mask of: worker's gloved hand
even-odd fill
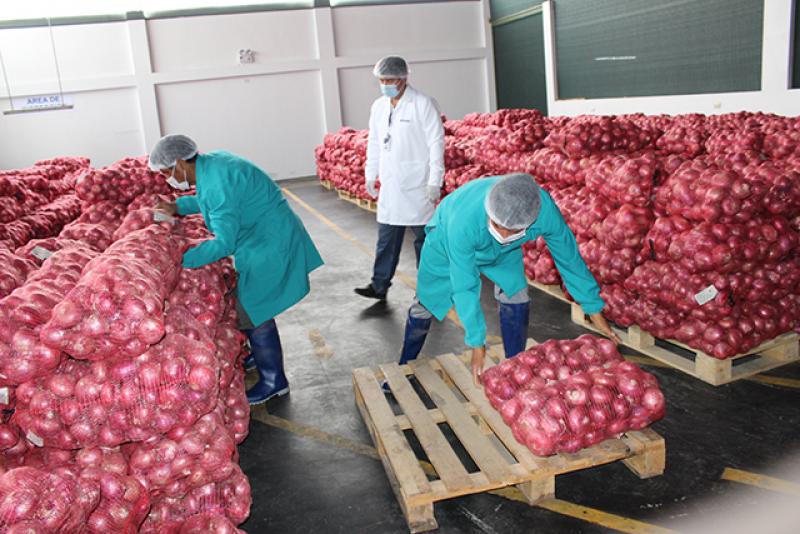
[[[378,193],[376,185],[376,181],[367,181],[366,184],[366,190],[369,196],[374,199],[378,197]]]
[[[426,194],[431,203],[435,204],[440,199],[441,195],[441,187],[433,185],[428,185]]]

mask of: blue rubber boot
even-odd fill
[[[248,402],[252,405],[261,404],[275,397],[286,395],[289,391],[289,385],[283,370],[283,356],[280,339],[276,324],[273,318],[254,329],[245,330],[251,345],[251,354],[255,361],[260,380],[247,392]]]
[[[423,319],[413,317],[409,314],[407,319],[401,356],[398,365],[403,365],[417,358],[423,346],[432,323],[432,318]],[[388,383],[384,381],[381,385],[384,393],[391,393]]]
[[[257,365],[255,361],[255,359],[252,353],[252,351],[245,359],[243,363],[245,371],[249,371],[255,369],[256,369]]]
[[[499,315],[502,339],[506,358],[514,357],[525,350],[530,310],[530,302],[515,304],[510,304],[499,302]]]

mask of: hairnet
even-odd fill
[[[525,229],[535,221],[539,214],[541,201],[539,187],[530,174],[510,174],[501,177],[491,189],[485,200],[485,209],[490,219],[502,227],[513,230]]]
[[[163,137],[156,143],[151,152],[149,158],[149,167],[156,171],[174,167],[178,160],[187,160],[193,157],[197,154],[197,146],[195,142],[187,136],[180,134],[171,134]]]
[[[386,56],[379,60],[376,64],[373,70],[373,75],[380,79],[408,78],[408,67],[406,62],[402,57],[396,56]]]

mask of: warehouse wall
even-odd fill
[[[370,69],[377,58],[390,52],[404,55],[411,62],[411,84],[436,97],[443,112],[454,119],[474,111],[489,111],[496,108],[493,59],[487,0],[466,0],[418,4],[357,6],[201,16],[76,25],[55,26],[53,30],[65,93],[73,99],[74,109],[0,116],[0,168],[24,167],[39,159],[68,154],[89,155],[95,165],[103,165],[127,155],[144,153],[162,134],[181,131],[196,138],[202,149],[226,148],[253,160],[278,179],[314,174],[313,150],[327,131],[334,131],[345,125],[363,129],[367,124],[369,106],[379,93]],[[0,47],[13,96],[58,93],[48,28],[0,29]],[[256,51],[256,63],[239,66],[236,55],[242,47]],[[8,100],[0,97],[0,108],[9,109]],[[7,90],[0,78],[0,95]]]
[[[800,89],[790,89],[792,77],[792,25],[794,0],[764,0],[761,91],[690,95],[563,100],[558,98],[555,37],[554,4],[551,0],[544,3],[545,45],[549,114],[554,115],[602,114],[616,114],[640,112],[648,114],[675,114],[695,112],[709,114],[729,113],[743,110],[769,112],[793,116],[800,115]]]

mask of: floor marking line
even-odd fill
[[[738,469],[725,467],[720,479],[748,485],[777,492],[800,496],[800,484],[769,476]]]
[[[258,409],[264,405],[259,405],[251,408],[251,418],[268,425],[274,427],[287,431],[300,436],[309,438],[319,442],[327,444],[340,449],[346,450],[378,460],[380,460],[380,456],[375,448],[343,437],[328,433],[311,426],[295,422],[267,413],[265,409]]]
[[[796,379],[780,377],[769,375],[763,375],[763,374],[747,378],[747,380],[778,386],[792,388],[800,388],[800,380]]]
[[[596,509],[557,499],[549,499],[536,505],[553,512],[583,520],[615,530],[629,534],[677,534],[677,531],[654,525],[640,521],[609,513]]]
[[[676,534],[674,531],[646,523],[558,499],[539,502],[536,506],[540,507],[552,512],[572,517],[629,534]],[[255,406],[251,410],[251,418],[267,425],[341,449],[350,451],[380,461],[380,455],[374,447],[346,438],[323,431],[311,426],[291,421],[268,413],[264,404]],[[528,504],[521,491],[513,487],[485,492],[507,499]],[[436,475],[432,465],[428,462],[420,461],[421,466],[426,473]]]

